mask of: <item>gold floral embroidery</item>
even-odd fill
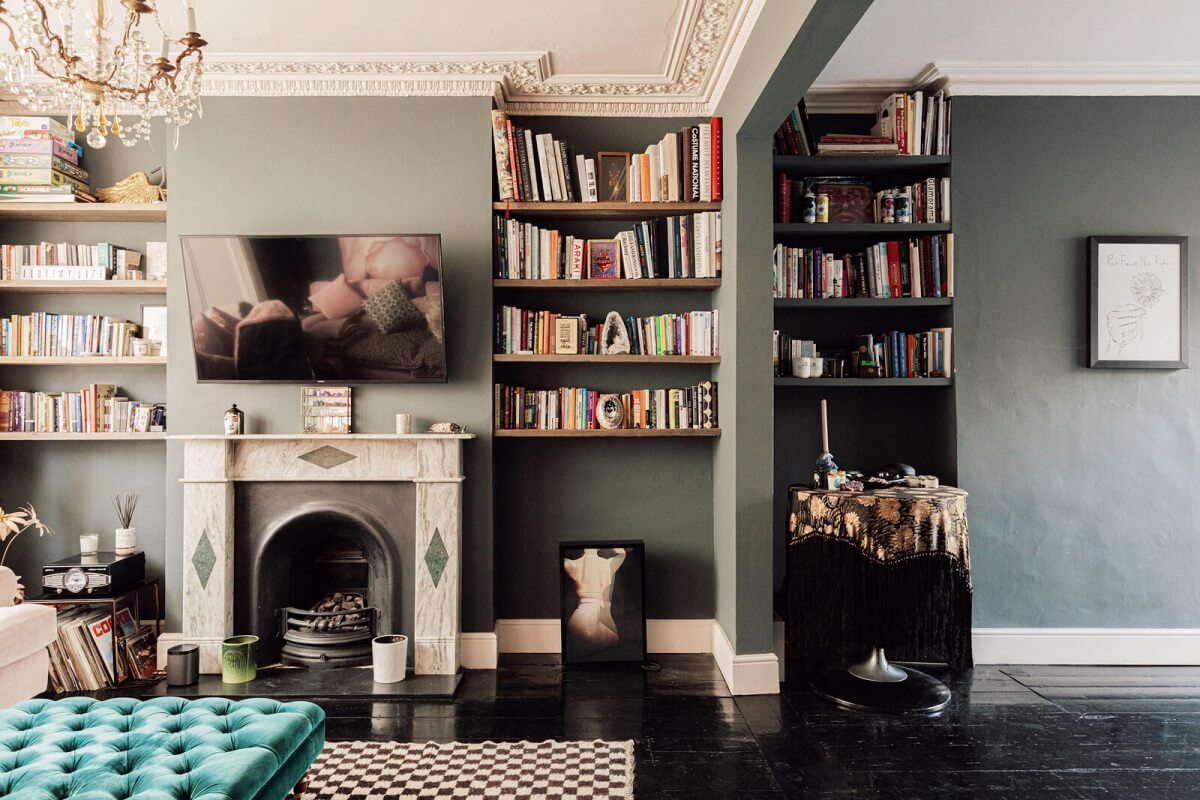
[[[825,518],[828,510],[820,496],[814,495],[809,499],[809,510],[811,515],[814,520],[820,520]]]
[[[789,530],[794,533],[797,529],[798,525],[798,515],[794,512],[789,515]]]
[[[890,522],[898,522],[900,518],[900,500],[897,498],[881,498],[879,501],[879,515]]]
[[[860,519],[858,514],[853,511],[848,511],[843,518],[843,525],[846,535],[850,538],[857,538],[860,526]]]

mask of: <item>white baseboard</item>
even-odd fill
[[[648,619],[646,623],[647,635],[647,652],[656,654],[669,653],[711,653],[711,633],[713,621],[709,619]],[[496,636],[499,653],[561,653],[561,622],[557,619],[501,619],[496,622]]]
[[[1189,666],[1200,665],[1200,629],[1170,628],[1161,629],[1095,628],[975,628],[971,634],[975,664],[1106,665],[1122,665]]]
[[[780,689],[779,659],[772,653],[735,655],[734,650],[723,629],[717,621],[713,620],[711,626],[711,640],[712,654],[732,694],[739,695],[778,694]]]
[[[460,654],[462,669],[468,669],[489,670],[497,668],[498,658],[497,634],[493,632],[465,632],[460,635]]]

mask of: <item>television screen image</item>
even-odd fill
[[[198,380],[204,382],[444,382],[447,378],[443,315],[441,241],[437,234],[403,234],[386,236],[181,236],[181,243]]]

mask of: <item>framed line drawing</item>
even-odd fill
[[[1088,238],[1090,278],[1088,367],[1096,368],[1187,369],[1188,298],[1187,289],[1187,236],[1093,236]]]

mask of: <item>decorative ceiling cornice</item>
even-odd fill
[[[512,113],[540,115],[688,116],[709,114],[745,40],[744,27],[752,23],[765,0],[685,0],[661,75],[580,75],[556,73],[550,53],[366,54],[286,54],[269,56],[216,54],[206,57],[204,93],[210,96],[490,96]]]
[[[1173,61],[1169,62],[942,62],[929,65],[911,80],[877,80],[816,83],[806,94],[808,110],[818,113],[872,113],[878,103],[892,92],[942,87],[951,95],[966,96],[1200,96],[1200,61]]]

